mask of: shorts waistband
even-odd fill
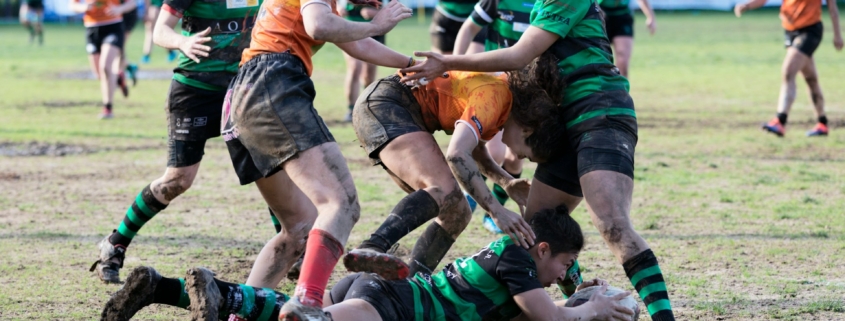
[[[304,71],[304,65],[299,57],[293,55],[289,50],[281,53],[263,53],[255,56],[242,65],[242,67],[247,67],[259,63],[263,62],[276,61],[288,61],[295,62],[303,67]]]

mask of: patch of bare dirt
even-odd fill
[[[155,69],[151,70],[139,70],[137,73],[137,78],[140,80],[148,79],[151,80],[155,80],[170,79],[173,74],[171,70],[158,70]],[[56,75],[57,78],[62,79],[66,79],[77,80],[81,79],[86,80],[96,80],[95,75],[90,71],[81,71],[61,72]]]
[[[50,143],[34,141],[28,142],[0,142],[0,156],[19,157],[46,156],[50,156],[57,157],[73,155],[88,154],[104,151],[132,151],[159,148],[162,147],[158,145],[144,146],[118,147],[119,148],[109,147],[102,148],[84,145],[80,145],[60,143]],[[0,180],[5,179],[1,175]]]

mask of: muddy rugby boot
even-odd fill
[[[120,321],[129,320],[141,309],[153,303],[155,289],[162,277],[156,270],[151,267],[142,266],[136,268],[129,274],[123,287],[115,293],[107,302],[101,314],[100,321]]]
[[[120,245],[112,245],[109,240],[109,236],[107,236],[97,245],[100,251],[99,258],[91,267],[89,271],[96,271],[100,280],[106,283],[120,283],[119,275],[119,271],[123,266],[126,248]]]
[[[383,253],[372,249],[364,248],[359,248],[351,251],[344,257],[343,262],[348,271],[353,272],[366,272],[375,273],[387,280],[397,280],[406,279],[410,274],[410,268],[403,260],[389,253]]]
[[[218,317],[219,309],[222,304],[223,298],[218,287],[214,279],[214,273],[206,268],[198,267],[189,269],[185,277],[185,289],[188,294],[191,303],[190,308],[192,321],[217,321]]]
[[[333,321],[330,313],[322,310],[322,308],[313,306],[307,306],[301,303],[298,297],[294,297],[283,305],[279,313],[279,320],[286,321]]]

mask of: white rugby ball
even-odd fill
[[[599,286],[594,286],[578,291],[566,301],[565,307],[575,307],[588,302],[594,293],[602,287]],[[638,320],[640,311],[639,305],[636,299],[631,294],[629,296],[621,300],[621,304],[634,311],[634,313],[631,319],[633,321]],[[610,286],[604,294],[606,296],[612,296],[617,294],[626,292],[625,290]]]

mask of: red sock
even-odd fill
[[[295,290],[295,294],[303,304],[313,306],[322,307],[322,302],[325,289],[332,272],[340,257],[344,251],[340,242],[326,231],[320,230],[315,228],[310,231],[306,247],[305,255],[301,269],[301,273]]]

